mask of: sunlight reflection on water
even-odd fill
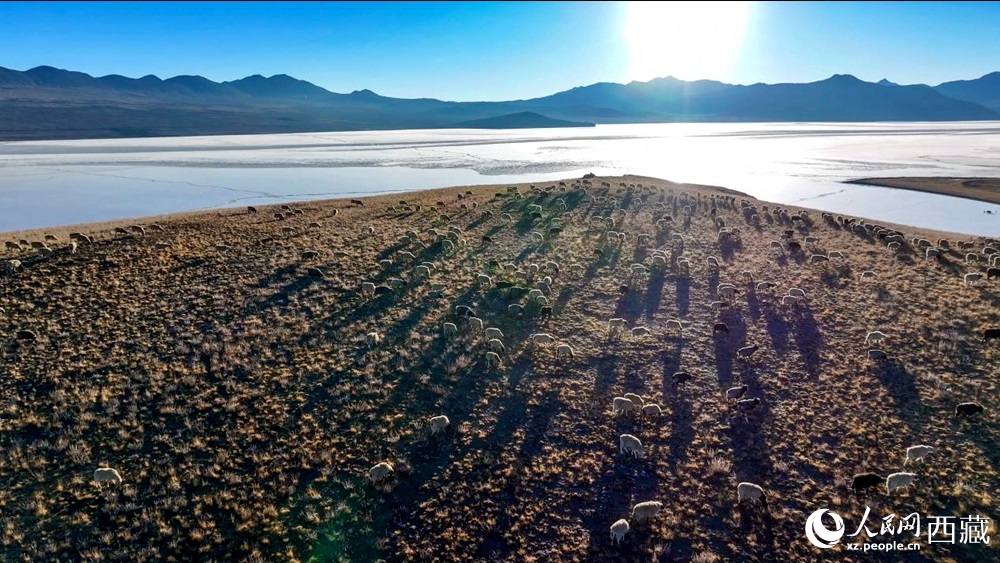
[[[591,171],[600,174],[637,174],[675,181],[725,186],[765,200],[956,232],[994,236],[1000,234],[1000,216],[982,213],[1000,206],[918,192],[845,184],[841,181],[872,176],[996,176],[1000,165],[1000,122],[972,123],[774,124],[670,124],[608,125],[585,129],[393,131],[8,143],[0,143],[0,232],[202,209],[407,191],[448,186],[558,180]]]

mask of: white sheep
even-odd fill
[[[795,287],[789,289],[788,294],[789,295],[799,298],[805,298],[806,295],[803,289]]]
[[[376,285],[372,282],[362,282],[362,294],[367,295],[375,295]]]
[[[630,399],[623,397],[614,397],[612,407],[613,413],[617,415],[617,414],[634,412],[634,403]]]
[[[574,358],[574,353],[573,349],[570,345],[566,344],[560,344],[556,349],[557,357],[569,356],[570,358]]]
[[[911,485],[917,475],[913,473],[900,472],[891,474],[886,479],[887,495],[892,493],[892,491]]]
[[[613,318],[609,320],[608,329],[609,327],[609,333],[613,332],[617,332],[623,329],[627,326],[627,321],[623,318]]]
[[[468,316],[466,320],[470,328],[474,329],[478,331],[483,331],[483,322],[481,318],[473,316]]]
[[[445,322],[443,325],[443,331],[445,335],[452,335],[458,333],[458,329],[456,324],[449,322]]]
[[[756,484],[748,482],[740,482],[737,487],[738,497],[738,503],[741,503],[745,500],[760,500],[765,509],[767,508],[766,496],[762,487]]]
[[[910,461],[920,461],[936,449],[927,445],[917,445],[906,448],[906,458],[904,462],[904,466]]]
[[[96,484],[102,487],[104,483],[111,483],[118,485],[122,483],[122,478],[120,474],[116,469],[105,467],[96,469],[93,477]]]
[[[641,523],[656,515],[661,509],[664,503],[657,501],[646,501],[637,504],[633,507],[631,516],[637,523]]]
[[[619,519],[610,527],[610,535],[614,543],[617,543],[621,541],[629,530],[629,525],[627,520],[623,519]]]
[[[873,331],[868,333],[865,340],[865,344],[874,343],[879,343],[886,339],[887,335],[880,331]]]
[[[505,352],[505,347],[501,340],[496,338],[488,340],[487,344],[489,349],[494,352]]]
[[[367,344],[370,349],[374,347],[379,344],[382,338],[377,332],[371,332],[366,335],[366,340]]]
[[[981,273],[969,273],[964,275],[964,282],[967,284],[977,281],[981,280],[983,276]]]
[[[674,329],[679,331],[683,331],[683,325],[681,321],[677,319],[668,319],[665,324],[667,329]]]
[[[502,332],[499,328],[490,327],[485,329],[485,337],[488,339],[502,339],[504,336]]]
[[[748,389],[748,385],[744,384],[743,385],[734,387],[727,389],[726,394],[727,401],[740,399],[744,395]]]
[[[631,401],[632,401],[633,405],[640,407],[644,406],[644,401],[641,396],[634,393],[624,393],[623,397]]]
[[[631,329],[629,334],[633,337],[638,337],[650,335],[652,333],[647,327],[639,326]]]
[[[537,345],[544,344],[548,344],[554,342],[554,338],[550,334],[546,333],[534,333],[529,336],[529,338],[533,343]]]
[[[386,462],[381,462],[370,468],[368,474],[369,480],[373,483],[377,483],[386,478],[386,477],[394,472],[393,466]]]
[[[492,285],[492,279],[489,275],[481,273],[477,275],[477,282],[484,285]]]
[[[659,405],[653,403],[649,403],[642,406],[641,411],[643,415],[652,416],[659,416],[663,413]]]
[[[620,437],[620,453],[629,453],[639,459],[644,459],[644,454],[643,447],[641,441],[635,436],[628,434],[622,434]]]
[[[431,434],[435,434],[446,429],[450,425],[450,421],[447,416],[443,415],[432,417],[429,421],[429,425]]]
[[[500,356],[495,352],[490,351],[486,353],[486,361],[487,365],[493,367],[497,367],[501,365]]]
[[[786,295],[782,297],[781,304],[786,306],[795,305],[798,303],[798,298],[794,296],[790,295]]]
[[[863,279],[875,279],[877,276],[876,272],[872,271],[868,270],[870,271],[866,271],[862,272],[861,277]]]

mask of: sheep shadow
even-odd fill
[[[808,307],[804,307],[799,310],[799,314],[793,325],[795,329],[794,338],[808,376],[818,379],[821,360],[820,353],[823,347],[823,340],[817,321]]]
[[[781,311],[772,305],[763,310],[766,330],[771,341],[771,346],[780,357],[786,354],[790,346],[789,340],[790,340],[792,324],[785,320],[781,313]]]
[[[630,289],[619,298],[615,308],[614,317],[625,318],[629,326],[634,326],[635,322],[640,316],[644,309],[644,305],[642,295],[637,291]]]
[[[630,519],[632,506],[636,503],[657,496],[657,482],[656,473],[649,460],[633,459],[631,455],[618,452],[618,439],[616,435],[613,450],[607,452],[611,457],[610,462],[605,463],[593,487],[595,494],[593,500],[587,504],[592,508],[584,512],[581,516],[590,538],[585,561],[611,561],[636,560],[639,556],[638,550],[642,547],[634,534],[627,534],[620,545],[614,545],[609,533],[610,524],[621,518]],[[645,456],[650,457],[649,447]]]
[[[662,301],[663,291],[666,279],[665,273],[659,270],[655,270],[650,272],[647,284],[645,302],[645,316],[647,320],[652,320]]]
[[[889,393],[901,415],[906,413],[907,409],[919,408],[920,404],[920,396],[913,377],[902,363],[891,357],[879,363],[874,363],[869,367],[869,371],[874,374]]]
[[[748,307],[748,312],[751,318],[755,320],[761,319],[762,314],[760,300],[753,284],[751,283],[749,288],[746,293],[746,299]]]
[[[677,386],[673,386],[669,376],[665,374],[663,380],[663,388],[672,388],[673,396],[671,402],[670,423],[669,452],[667,461],[672,471],[676,471],[678,463],[686,460],[688,447],[693,443],[695,435],[692,412],[689,394],[683,387],[697,383],[691,381]]]
[[[676,305],[680,316],[685,316],[689,313],[690,307],[690,279],[686,277],[676,277]]]

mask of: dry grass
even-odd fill
[[[455,188],[367,199],[358,209],[343,201],[296,204],[303,214],[275,220],[277,208],[159,218],[166,231],[116,237],[110,224],[78,228],[97,237],[73,255],[61,246],[47,259],[21,255],[25,270],[0,277],[0,481],[0,561],[351,561],[388,560],[593,561],[597,560],[798,561],[857,557],[839,548],[821,555],[803,537],[804,518],[818,508],[831,508],[856,524],[865,507],[845,489],[853,473],[901,471],[906,446],[925,442],[939,448],[915,470],[916,485],[891,496],[873,495],[883,512],[996,517],[1000,474],[998,347],[978,341],[983,327],[1000,325],[996,282],[962,283],[967,267],[956,252],[930,262],[907,249],[898,255],[813,213],[795,237],[819,236],[818,250],[844,250],[848,260],[811,265],[796,255],[774,256],[767,245],[789,226],[765,220],[757,230],[733,207],[718,207],[719,215],[742,230],[741,243],[720,248],[712,218],[702,206],[688,222],[672,202],[666,210],[687,239],[688,278],[673,268],[630,277],[635,261],[651,265],[652,248],[670,250],[669,231],[657,231],[655,203],[675,194],[720,193],[719,189],[625,176],[589,193],[617,196],[628,241],[595,256],[606,227],[591,218],[612,211],[574,188],[542,196],[521,186],[525,199],[493,198],[503,187]],[[535,305],[521,318],[505,314],[511,298],[476,284],[476,273],[531,285],[487,265],[492,260],[525,264],[559,261],[549,297],[553,318],[541,318]],[[487,325],[502,329],[506,348],[500,368],[487,368],[482,334],[445,339],[441,329],[459,304],[471,305]],[[405,278],[421,260],[436,264],[430,279],[376,299],[359,296],[361,282]],[[619,547],[611,544],[608,527],[639,501],[663,501],[661,514],[631,530]],[[995,547],[933,544],[915,556],[926,560],[997,561]],[[630,391],[662,406],[661,417],[611,416],[611,399]],[[770,514],[735,506],[737,481],[759,482],[770,496]],[[726,403],[723,390],[743,382],[763,404],[745,418]],[[864,334],[877,328],[887,332],[888,363],[868,364]],[[607,321],[616,316],[651,328],[652,336],[608,338]],[[575,359],[555,359],[555,345],[529,346],[527,335],[544,331],[574,347]],[[719,313],[710,310],[717,284],[728,280],[742,289],[733,306]],[[740,280],[743,269],[779,283],[775,295],[758,294]],[[617,437],[636,434],[646,447],[644,461],[618,454]],[[99,489],[90,481],[97,466],[118,468],[126,483]],[[464,242],[449,252],[426,231],[460,226]],[[377,487],[366,483],[367,469],[383,459],[395,467],[395,476]],[[979,400],[988,411],[974,421],[954,418],[956,403]],[[809,298],[797,308],[782,307],[777,299],[790,287],[802,287]],[[437,414],[449,415],[451,429],[431,437],[425,421]],[[762,347],[748,364],[735,358],[735,349],[755,342]],[[530,232],[546,232],[558,216],[563,232],[534,244]],[[23,328],[37,332],[38,342],[17,342],[12,335]],[[695,377],[676,388],[669,377],[681,369]],[[687,323],[682,335],[664,328],[671,317]],[[428,247],[399,239],[408,230],[415,230]],[[652,191],[618,188],[621,181],[656,186]],[[364,336],[375,330],[383,342],[369,351]],[[434,283],[448,284],[441,299],[428,297]],[[731,332],[713,338],[712,325],[722,320]],[[532,202],[543,206],[542,220],[525,213]],[[722,259],[717,275],[705,265],[708,255]],[[399,199],[422,205],[419,211],[401,211]],[[654,235],[649,246],[636,246],[640,233]],[[865,269],[879,273],[876,282],[859,279]],[[399,258],[404,249],[416,254],[416,263]],[[569,211],[559,212],[554,200],[563,196]]]

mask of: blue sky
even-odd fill
[[[600,81],[622,82],[671,75],[686,79],[709,78],[737,84],[816,81],[841,72],[873,81],[886,77],[898,83],[935,83],[976,77],[1000,69],[1000,2],[748,2],[742,10],[707,6],[644,8],[622,2],[551,3],[541,2],[336,2],[0,2],[0,66],[21,70],[45,64],[96,75],[121,74],[126,76],[198,74],[219,82],[256,74],[288,74],[340,93],[365,88],[393,97],[428,97],[459,101],[531,98]]]

